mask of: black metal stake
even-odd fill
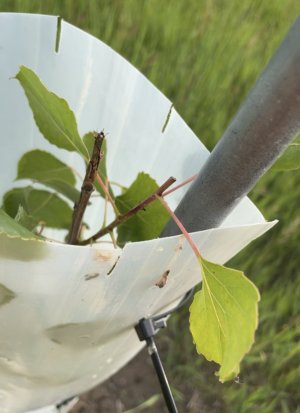
[[[171,391],[167,377],[162,364],[156,344],[154,338],[150,336],[150,338],[146,340],[149,354],[152,360],[160,385],[168,411],[171,413],[178,413],[174,398]]]
[[[167,408],[170,413],[178,413],[174,398],[171,391],[166,374],[163,367],[159,354],[154,338],[154,336],[159,329],[166,327],[166,321],[164,318],[158,319],[147,319],[143,318],[139,322],[135,327],[135,328],[140,341],[146,341],[148,352],[152,360],[154,368],[156,372],[160,385]]]
[[[146,341],[148,352],[152,360],[153,365],[157,375],[166,405],[168,409],[169,413],[178,413],[175,401],[171,391],[167,377],[163,367],[155,341],[153,336],[162,328],[167,327],[166,318],[187,303],[193,295],[195,289],[190,289],[185,295],[178,305],[168,311],[148,319],[144,318],[140,320],[135,329],[140,341]]]

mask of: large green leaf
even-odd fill
[[[203,282],[202,290],[196,293],[190,309],[190,328],[198,353],[203,355],[208,359],[220,364],[220,369],[218,373],[221,382],[234,378],[239,372],[239,365],[243,357],[249,350],[254,340],[254,336],[258,321],[258,310],[259,292],[255,286],[242,272],[211,263],[201,258],[199,260],[202,271]]]
[[[40,131],[49,142],[61,148],[71,151],[76,151],[88,159],[88,152],[78,132],[76,120],[74,114],[66,101],[47,89],[40,80],[38,76],[30,69],[22,65],[16,77],[20,82],[25,92],[36,123]]]
[[[23,239],[38,239],[38,237],[24,227],[18,223],[12,218],[2,209],[0,209],[0,233],[4,233],[11,237],[19,237]]]
[[[40,150],[33,150],[24,154],[19,161],[18,166],[17,179],[30,179],[34,181],[42,183],[54,189],[68,198],[75,203],[79,199],[80,193],[75,187],[76,180],[73,172],[70,167],[48,152]]]
[[[291,143],[287,148],[281,157],[276,161],[272,167],[272,169],[280,171],[295,170],[300,168],[300,143]]]
[[[136,241],[152,239],[158,237],[167,222],[169,218],[169,214],[160,203],[159,201],[155,201],[147,206],[146,209],[139,212],[127,221],[117,227],[119,245],[123,245],[129,241]],[[142,201],[158,189],[157,183],[147,174],[142,172],[138,174],[137,178],[127,190],[121,195],[115,198],[116,205],[121,213],[125,213]]]
[[[28,214],[40,222],[43,222],[45,226],[55,228],[63,228],[68,229],[70,226],[72,214],[72,210],[68,204],[67,204],[54,193],[42,190],[38,190],[29,186],[24,188],[16,188],[6,193],[3,198],[3,209],[13,218],[15,218],[19,210],[20,204]]]

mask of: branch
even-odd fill
[[[98,231],[98,232],[88,239],[84,241],[80,242],[80,245],[86,245],[111,232],[113,229],[133,216],[143,209],[162,195],[164,191],[172,185],[176,180],[175,178],[171,177],[152,194],[144,200],[128,211],[126,213],[118,215],[114,221],[113,221],[107,226]]]
[[[78,244],[80,230],[84,213],[91,195],[94,190],[94,182],[97,174],[99,163],[102,157],[101,150],[102,143],[105,137],[104,132],[99,133],[95,134],[95,140],[92,155],[87,167],[86,173],[81,189],[80,197],[78,201],[74,205],[72,221],[67,243],[74,245]]]
[[[164,192],[162,196],[164,197],[170,194],[178,189],[191,182],[197,177],[197,174],[188,178],[179,184],[168,190]]]

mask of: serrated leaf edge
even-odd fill
[[[203,283],[209,291],[209,296],[213,295],[210,290],[209,285],[205,276],[204,267],[208,271],[211,276],[227,291],[229,295],[233,297],[236,304],[240,307],[239,303],[235,299],[222,282],[215,277],[208,268],[205,264],[205,260],[198,256],[198,260],[200,264],[202,276]],[[252,347],[252,343],[250,344],[243,354],[239,359],[236,364],[226,376],[222,380],[220,377],[220,371],[222,367],[220,363],[220,369],[214,374],[219,377],[219,381],[223,383],[230,378],[232,374],[240,371],[240,364],[245,356],[249,352]],[[230,268],[230,270],[234,271],[247,280],[254,288],[257,294],[257,306],[260,299],[260,294],[258,289],[254,283],[247,277],[245,275],[242,271]],[[253,338],[252,342],[254,341],[255,337],[255,333],[258,327],[259,322],[258,321],[258,309],[256,305],[256,321],[253,332]],[[216,318],[217,318],[219,327],[224,337],[225,335],[223,330],[212,299],[211,300],[212,306],[213,306]],[[203,294],[204,298],[204,290],[200,290],[197,294]],[[218,303],[223,311],[224,311],[222,307],[216,298],[215,299]],[[199,353],[197,348],[197,344],[195,342],[196,348],[198,353],[203,355],[205,354]],[[219,264],[215,264],[221,266],[225,268],[229,268]],[[212,361],[212,358],[207,360]]]
[[[77,128],[77,122],[74,113],[65,99],[57,95],[53,92],[48,89],[46,85],[39,79],[35,72],[23,65],[21,65],[19,71],[14,78],[20,82],[26,96],[27,96],[28,92],[24,88],[18,76],[22,68],[29,70],[34,73],[38,80],[47,91],[50,94],[56,97],[60,101],[66,104],[68,109],[70,110],[74,117],[75,123]],[[89,158],[89,154],[85,144],[82,140],[81,140],[82,144],[82,150],[84,147],[85,155],[82,151],[69,137],[59,126],[54,119],[53,120],[57,127],[66,138],[66,139],[71,146],[73,146],[76,152],[82,154],[87,161]],[[30,101],[28,98],[28,103],[31,109],[34,119],[35,119],[35,123],[39,130],[44,137],[44,135],[39,126],[36,120],[36,117],[33,109],[30,103]],[[31,91],[30,93],[35,100],[39,102],[35,94]],[[48,112],[44,105],[42,103],[38,103],[42,106],[44,112]],[[27,79],[28,83],[32,85],[30,82],[30,79]],[[78,134],[79,140],[80,138],[79,132]],[[57,146],[51,142],[50,143]]]

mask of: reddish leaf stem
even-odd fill
[[[156,195],[157,198],[175,222],[179,228],[189,244],[197,257],[198,258],[202,258],[201,254],[197,246],[191,236],[185,228],[181,221],[179,219],[171,209],[167,203],[162,197],[163,196],[158,196]]]

